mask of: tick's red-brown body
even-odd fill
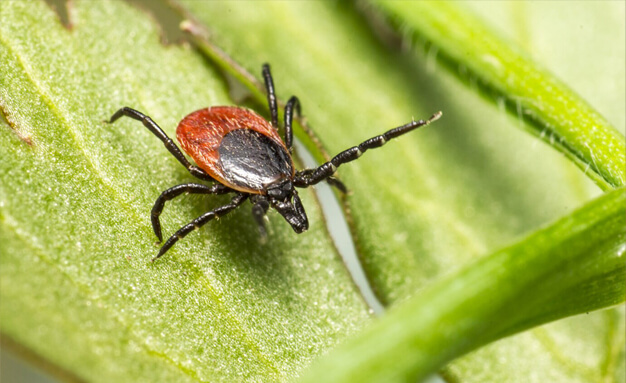
[[[124,115],[139,121],[160,139],[173,156],[194,176],[202,180],[214,182],[211,186],[197,183],[187,183],[174,186],[161,193],[154,205],[150,216],[154,231],[160,242],[163,238],[159,218],[166,202],[185,193],[204,194],[217,194],[234,193],[231,202],[207,212],[181,228],[166,241],[153,261],[169,250],[178,240],[212,220],[221,217],[248,200],[253,204],[252,213],[258,225],[261,236],[265,237],[264,217],[270,206],[283,216],[297,234],[307,230],[309,225],[307,216],[296,189],[311,186],[325,180],[345,193],[346,187],[333,176],[338,167],[360,157],[366,150],[380,147],[390,140],[436,120],[442,115],[439,111],[428,120],[413,121],[367,140],[338,154],[329,161],[316,168],[296,171],[290,154],[293,141],[292,123],[294,110],[300,114],[298,97],[292,96],[285,105],[284,116],[284,142],[278,134],[278,107],[269,65],[265,64],[262,71],[265,82],[271,119],[271,123],[252,111],[244,108],[229,106],[220,106],[201,109],[186,116],[178,125],[176,135],[184,151],[193,158],[197,166],[191,164],[171,138],[147,115],[128,107],[121,108],[109,119],[110,124]]]
[[[289,152],[275,128],[263,118],[253,111],[244,108],[227,106],[219,106],[202,109],[194,112],[185,117],[179,124],[176,132],[177,138],[183,149],[195,162],[199,167],[222,184],[236,190],[253,194],[265,194],[264,187],[284,176],[292,179],[295,172]],[[273,157],[257,153],[268,145],[255,145],[260,139],[265,141],[283,158],[279,158],[275,161],[281,169],[275,169],[272,173],[272,166],[267,160]],[[231,161],[233,154],[227,151],[227,142],[233,142],[246,158],[240,158],[238,164]],[[255,134],[251,132],[232,133],[244,129],[260,134]],[[236,177],[238,172],[247,177]]]

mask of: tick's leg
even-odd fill
[[[301,110],[300,103],[298,97],[292,96],[288,101],[285,107],[284,119],[285,129],[285,143],[289,151],[292,152],[293,133],[292,129],[293,113],[294,106],[298,116],[301,116]]]
[[[337,178],[333,176],[330,176],[326,178],[326,182],[330,185],[336,188],[342,192],[343,194],[348,193],[348,190],[344,183]]]
[[[192,231],[200,228],[211,220],[222,217],[237,207],[247,199],[249,195],[241,193],[234,196],[229,204],[219,207],[206,213],[187,224],[180,229],[166,241],[155,258],[152,259],[153,262],[167,252],[178,240],[183,238]]]
[[[152,209],[151,218],[153,229],[160,242],[162,241],[162,232],[159,217],[162,212],[166,202],[175,198],[184,193],[201,194],[223,194],[233,192],[233,190],[221,184],[215,184],[211,186],[202,185],[202,184],[189,183],[177,185],[166,190],[158,197]]]
[[[149,117],[138,111],[128,107],[123,107],[116,112],[107,123],[113,123],[122,116],[126,116],[142,122],[144,126],[150,130],[153,134],[159,138],[174,157],[194,176],[200,179],[210,181],[215,181],[211,176],[197,166],[191,164],[186,158],[178,147],[171,138],[169,138],[163,130]]]
[[[270,206],[269,202],[263,198],[259,198],[252,202],[255,202],[252,209],[252,213],[254,218],[257,223],[262,242],[265,242],[267,238],[267,233],[264,222],[264,218]]]
[[[271,73],[269,64],[265,63],[262,67],[262,74],[264,78],[267,94],[269,110],[270,110],[271,122],[274,128],[278,130],[278,113],[277,102],[274,88],[273,79]]]
[[[334,176],[330,176],[324,180],[330,185],[338,189],[343,193],[347,193],[348,190],[344,183]],[[310,178],[317,168],[313,169],[305,169],[297,173],[297,177],[306,179]],[[298,186],[300,185],[295,185]]]
[[[350,162],[360,157],[363,153],[369,149],[377,148],[382,146],[388,141],[434,121],[440,118],[442,113],[437,111],[430,119],[415,121],[388,131],[381,135],[369,139],[356,146],[346,150],[338,154],[328,162],[311,171],[298,172],[295,177],[294,184],[299,187],[304,187],[315,184],[330,177],[334,174],[338,167],[345,163]]]

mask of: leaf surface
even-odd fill
[[[451,73],[436,61],[443,49],[435,45],[414,60],[381,44],[353,8],[344,4],[245,2],[230,3],[185,1],[184,6],[211,31],[212,40],[251,72],[263,61],[272,62],[278,94],[283,100],[295,93],[303,102],[304,115],[330,155],[413,117],[426,117],[441,108],[445,117],[428,128],[405,137],[344,167],[337,172],[353,192],[345,200],[351,219],[354,238],[368,276],[383,303],[401,302],[424,286],[477,257],[522,237],[549,221],[566,215],[598,192],[581,171],[547,145],[517,129],[525,124],[517,116],[509,117],[477,97],[475,76],[470,76],[469,86],[458,81],[459,77],[467,78],[467,73]],[[490,21],[502,26],[509,35],[586,97],[617,126],[623,126],[623,83],[624,71],[621,64],[624,44],[610,36],[622,36],[623,22],[608,15],[621,15],[612,2],[599,6],[532,5],[525,8],[517,3],[504,3],[487,9],[478,2],[469,5]],[[499,342],[465,362],[466,370],[453,368],[445,373],[448,379],[488,381],[490,369],[499,370],[491,379],[549,379],[556,376],[585,380],[593,376],[600,380],[621,370],[616,362],[623,351],[623,327],[619,327],[621,312],[608,311],[553,324],[548,327]],[[620,152],[594,139],[599,151],[611,158],[609,166],[619,174]],[[577,364],[576,344],[586,344],[598,351],[598,356]],[[583,102],[583,109],[593,115],[587,121],[599,120],[618,147],[624,146],[609,125]],[[428,13],[410,21],[427,25],[437,21],[454,30],[454,20],[425,20]],[[404,22],[404,46],[411,47],[411,26]],[[247,29],[223,19],[226,13],[246,22]],[[248,30],[271,33],[271,40],[262,40]],[[563,338],[562,333],[573,334],[569,341],[559,342],[559,349],[549,346]],[[543,69],[544,81],[561,83]],[[576,328],[594,333],[577,339]],[[565,35],[579,43],[562,45]],[[505,90],[498,99],[516,96]],[[599,52],[604,59],[595,61],[592,52]],[[463,59],[459,71],[473,63]],[[514,355],[503,363],[499,356]],[[504,66],[515,75],[517,69]],[[558,16],[566,9],[568,17]],[[462,52],[463,44],[454,48]]]
[[[483,2],[466,2],[462,4],[448,4],[444,2],[377,2],[401,25],[406,40],[415,42],[418,50],[426,48],[428,60],[438,57],[439,62],[499,106],[509,105],[508,111],[528,124],[517,124],[576,160],[587,175],[603,187],[620,183],[624,168],[624,139],[596,109],[623,132],[624,82],[615,80],[624,77],[624,4],[608,2],[566,5],[546,2],[497,2],[486,7]],[[494,343],[451,364],[443,373],[448,381],[462,382],[507,381],[511,382],[572,381],[622,381],[624,372],[624,312],[622,308],[561,321],[539,329]],[[604,169],[604,181],[591,168]],[[471,11],[484,18],[491,25],[484,25]],[[572,89],[581,93],[592,106],[575,94]],[[559,79],[547,71],[554,70]],[[506,62],[513,65],[493,65]],[[562,44],[566,41],[577,42],[573,44]]]
[[[440,55],[440,62],[484,92],[496,102],[526,122],[531,131],[568,156],[604,189],[621,186],[626,182],[626,171],[623,166],[626,161],[626,146],[623,136],[603,117],[567,87],[539,65],[528,58],[525,53],[505,39],[501,39],[486,25],[466,11],[459,4],[440,2],[375,1],[395,22],[404,26],[413,39],[423,39],[434,46],[434,55]],[[517,15],[516,20],[527,23],[530,29],[535,26],[530,18],[527,22]],[[607,31],[606,27],[601,27],[602,32]]]
[[[624,302],[626,278],[626,234],[623,229],[626,225],[626,190],[621,188],[605,194],[569,215],[523,239],[431,284],[403,304],[393,308],[381,319],[322,359],[302,382],[395,382],[420,381],[452,359],[483,344],[542,323],[586,310],[590,311]]]
[[[296,236],[280,216],[271,214],[269,242],[261,245],[248,205],[182,240],[159,262],[149,263],[158,250],[148,214],[161,190],[179,183],[196,182],[140,122],[125,118],[111,125],[103,123],[120,107],[130,106],[151,115],[171,137],[178,121],[189,112],[209,105],[230,104],[224,79],[191,49],[160,45],[157,29],[149,16],[123,2],[72,2],[69,10],[73,29],[65,29],[44,2],[1,2],[0,8],[0,107],[5,118],[0,125],[0,263],[0,290],[2,334],[76,376],[87,381],[276,381],[293,377],[316,356],[356,330],[368,319],[367,310],[328,237],[313,193],[302,192],[312,225],[306,236]],[[189,196],[167,204],[162,221],[166,235],[207,210],[229,201],[227,197]]]

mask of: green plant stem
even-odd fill
[[[481,21],[455,3],[439,1],[395,1],[373,0],[380,10],[390,18],[393,25],[402,27],[413,40],[426,41],[425,47],[428,52],[436,54],[440,63],[464,80],[477,84],[479,90],[493,102],[505,105],[508,112],[525,121],[531,132],[562,152],[575,162],[590,178],[604,190],[624,185],[626,180],[626,146],[624,138],[611,124],[575,93],[509,42],[501,39]]]
[[[535,233],[516,244],[496,252],[433,284],[405,303],[392,309],[380,320],[323,359],[303,381],[308,382],[393,382],[416,381],[436,371],[452,359],[492,341],[549,321],[614,305],[624,301],[626,237],[626,196],[625,189],[620,188],[597,198],[572,214]]]

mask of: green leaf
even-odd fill
[[[183,115],[206,105],[230,103],[223,78],[193,52],[176,47],[162,48],[150,19],[122,3],[80,3],[70,8],[74,29],[65,32],[49,10],[38,3],[2,2],[0,6],[0,106],[9,123],[0,123],[0,262],[1,332],[85,380],[207,381],[284,380],[298,375],[302,367],[358,329],[367,319],[365,310],[330,244],[312,194],[302,193],[313,226],[308,233],[296,237],[280,217],[272,215],[270,243],[260,246],[248,211],[242,209],[180,242],[163,261],[152,265],[147,260],[156,253],[147,212],[161,189],[192,179],[139,122],[124,120],[110,126],[100,123],[123,104],[149,113],[170,134]],[[443,109],[445,118],[339,169],[339,173],[353,193],[344,199],[360,256],[376,291],[386,304],[407,300],[420,289],[494,249],[513,242],[598,195],[598,190],[575,166],[550,147],[515,129],[518,123],[495,109],[432,59],[403,54],[381,43],[358,11],[347,2],[184,2],[209,29],[214,43],[236,59],[225,66],[237,75],[237,64],[258,76],[261,62],[272,63],[279,96],[299,95],[307,118],[330,155],[390,128]],[[528,338],[555,340],[559,330],[568,337],[536,360],[560,360],[560,349],[594,349],[600,357],[586,364],[588,380],[613,376],[624,342],[619,313],[608,311],[568,321],[567,326],[535,329]],[[163,219],[168,233],[225,199],[190,197],[169,204]],[[500,367],[499,374],[480,380],[507,381],[521,363],[507,363],[490,347],[487,354],[445,370],[453,380],[473,369]],[[596,64],[623,68],[623,55],[597,57],[577,51],[589,45],[562,44]],[[602,87],[599,93],[623,119],[623,93]],[[586,77],[599,83],[623,84],[623,71],[616,74],[605,69]],[[552,377],[553,362],[524,370],[530,375]],[[610,37],[601,44],[619,53],[624,44]],[[532,352],[527,342],[508,343]],[[319,160],[322,149],[308,145]],[[576,29],[587,18],[571,20]],[[506,316],[514,330],[515,315]]]
[[[370,281],[383,302],[390,303],[406,299],[424,286],[481,255],[502,246],[579,206],[598,192],[585,176],[554,150],[517,129],[521,124],[518,118],[511,119],[476,97],[474,88],[459,83],[457,74],[444,71],[435,61],[437,46],[415,59],[397,53],[380,43],[353,8],[345,3],[245,2],[230,3],[185,1],[191,15],[205,24],[214,42],[248,70],[254,72],[260,63],[268,60],[273,66],[279,96],[284,99],[295,93],[303,102],[304,115],[330,155],[406,120],[409,116],[424,117],[441,108],[445,117],[426,129],[403,138],[340,169],[339,174],[353,192],[345,200],[355,241]],[[623,80],[623,41],[609,37],[622,35],[623,23],[605,21],[607,14],[624,14],[611,9],[615,3],[573,6],[554,4],[550,13],[537,3],[527,14],[518,2],[493,3],[488,9],[477,2],[473,7],[509,27],[502,8],[511,7],[526,17],[517,29],[540,36],[523,42],[586,96],[593,96],[595,106],[607,113],[618,127],[623,125]],[[474,367],[461,377],[458,369],[446,370],[446,376],[460,380],[488,381],[546,379],[580,373],[581,382],[591,377],[599,380],[620,371],[619,354],[623,352],[623,327],[619,326],[620,312],[608,311],[557,323],[497,343],[489,350],[508,351],[505,362],[496,351],[482,357],[480,353],[464,364]],[[596,350],[595,357],[578,364],[580,354],[569,355],[582,348]],[[536,346],[564,338],[562,332],[572,335],[557,348]],[[542,37],[547,25],[554,25],[551,31],[554,40]],[[578,41],[555,50],[563,39]],[[595,60],[593,52],[600,52],[604,60]],[[489,378],[489,371],[498,369],[499,374]],[[571,17],[559,17],[566,9]],[[588,56],[587,62],[573,59]]]
[[[545,2],[497,2],[485,7],[483,2],[467,2],[454,4],[420,2],[414,4],[384,3],[380,9],[408,6],[392,16],[402,27],[405,40],[416,42],[418,50],[426,49],[426,56],[432,66],[434,56],[448,69],[482,92],[486,99],[503,106],[507,101],[514,117],[531,115],[531,125],[515,124],[527,128],[560,150],[574,150],[564,154],[576,157],[577,152],[591,151],[579,166],[602,187],[608,187],[607,183],[588,169],[597,166],[610,170],[612,180],[624,170],[624,138],[593,109],[601,110],[615,126],[623,127],[624,82],[617,79],[624,78],[624,4],[607,2],[569,5]],[[566,320],[520,335],[499,341],[454,362],[444,370],[446,380],[469,382],[502,381],[537,382],[546,381],[622,381],[624,369],[624,313],[623,308]],[[529,55],[556,72],[566,85],[557,80],[538,64],[529,60]],[[494,69],[487,57],[517,64]],[[498,28],[496,32],[465,9],[470,8]],[[592,107],[567,88],[583,92]],[[582,134],[572,135],[573,130],[583,130]],[[576,44],[562,44],[567,40]],[[570,101],[564,109],[564,100]],[[507,80],[501,81],[504,73]]]
[[[509,112],[526,121],[532,132],[568,156],[602,188],[623,186],[626,181],[626,145],[623,136],[603,117],[564,84],[527,57],[525,53],[505,39],[498,38],[491,29],[457,4],[445,2],[417,2],[373,0],[396,24],[400,24],[413,40],[425,40],[427,49],[433,48],[441,63],[466,80],[475,84],[495,102],[506,107]]]
[[[626,378],[624,346],[626,341],[624,325],[625,320],[623,306],[618,309],[611,309],[577,316],[562,320],[492,343],[454,361],[446,366],[442,373],[446,381],[475,383],[484,382],[541,382],[547,379],[557,382],[623,382]]]
[[[153,20],[124,2],[71,2],[69,7],[72,29],[65,29],[44,2],[0,2],[0,108],[5,119],[0,121],[0,288],[2,334],[83,381],[276,381],[291,378],[315,357],[358,329],[370,316],[327,235],[313,193],[304,191],[302,196],[312,224],[307,236],[296,236],[280,216],[271,214],[269,243],[260,245],[249,205],[187,237],[156,263],[149,262],[158,250],[148,214],[155,199],[166,187],[194,180],[141,123],[126,118],[110,125],[102,122],[125,104],[151,115],[170,136],[183,115],[207,105],[230,104],[224,79],[193,50],[174,46],[162,47]],[[163,220],[166,235],[202,213],[227,201],[227,197],[204,198],[195,196],[168,203]]]
[[[626,254],[626,189],[621,188],[604,195],[568,216],[513,245],[496,252],[428,286],[414,297],[391,310],[373,325],[323,359],[303,382],[392,382],[419,381],[440,368],[454,358],[491,341],[549,321],[587,310],[593,310],[624,302],[625,297],[626,269],[624,258]]]

